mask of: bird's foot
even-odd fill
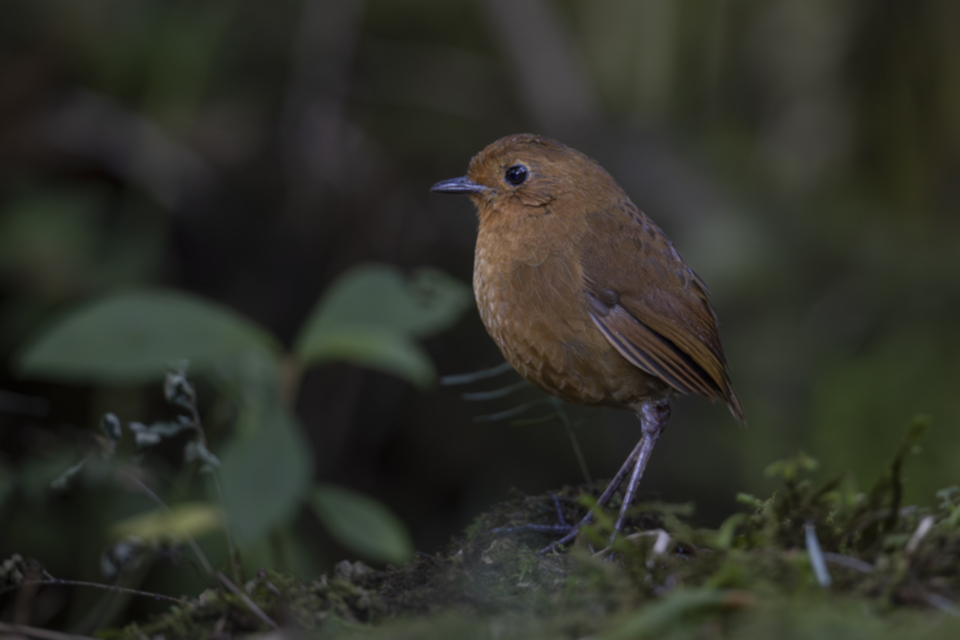
[[[548,534],[568,534],[571,530],[577,528],[568,523],[563,513],[560,502],[556,494],[552,494],[553,501],[556,511],[558,523],[553,525],[527,524],[510,527],[500,527],[489,530],[495,534],[507,534],[519,532],[534,532]]]
[[[539,555],[544,555],[551,552],[560,550],[565,546],[574,541],[580,532],[582,526],[589,524],[591,520],[589,513],[581,522],[574,526],[569,526],[565,534],[559,539],[539,550]],[[557,533],[562,533],[558,531]]]
[[[489,531],[495,534],[507,534],[521,532],[532,532],[548,534],[567,534],[572,530],[577,529],[570,525],[552,525],[526,524],[512,527],[507,527],[495,528]]]
[[[592,522],[592,512],[588,514],[576,524],[569,523],[564,515],[560,502],[556,494],[552,494],[554,505],[556,510],[557,524],[534,524],[530,523],[511,527],[500,527],[489,530],[495,534],[508,534],[522,532],[532,532],[550,535],[560,535],[559,539],[539,551],[542,555],[560,549],[574,540],[579,533],[582,527]]]

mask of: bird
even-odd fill
[[[677,395],[693,393],[724,402],[739,423],[746,425],[744,411],[734,391],[705,282],[685,263],[669,238],[629,197],[600,163],[561,143],[537,134],[516,134],[496,140],[473,157],[464,176],[438,182],[430,188],[434,193],[467,195],[475,206],[479,224],[474,258],[473,287],[482,323],[508,362],[528,381],[550,394],[572,403],[633,411],[640,420],[640,440],[598,500],[598,508],[604,508],[618,489],[627,482],[613,535],[619,533],[648,463],[670,415],[670,400]],[[556,549],[574,540],[581,525],[591,522],[592,512],[545,550]]]

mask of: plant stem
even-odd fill
[[[126,471],[122,470],[119,472],[128,480],[132,482],[146,495],[158,505],[172,515],[173,513],[169,506],[155,493],[144,483],[138,478]],[[206,557],[201,550],[193,537],[188,532],[184,531],[183,534],[206,572],[211,579],[216,579],[216,573]]]

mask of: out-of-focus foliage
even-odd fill
[[[433,367],[425,353],[416,344],[415,339],[449,328],[463,313],[470,302],[469,292],[463,284],[434,269],[421,269],[408,284],[398,272],[380,267],[357,268],[335,282],[308,319],[295,344],[294,351],[304,364],[312,365],[332,360],[346,360],[392,373],[421,386],[427,386],[434,381]]]
[[[555,137],[599,160],[670,237],[711,289],[734,382],[751,427],[739,431],[721,409],[694,398],[680,399],[641,488],[658,499],[697,503],[699,518],[717,525],[733,508],[736,491],[767,496],[774,482],[762,474],[767,463],[802,448],[819,460],[823,479],[851,469],[863,478],[879,474],[906,421],[920,412],[933,417],[918,462],[909,471],[903,500],[932,506],[937,489],[957,484],[960,280],[960,4],[943,0],[716,0],[298,0],[268,3],[232,0],[6,0],[0,25],[0,348],[11,366],[14,354],[70,310],[138,290],[173,289],[208,300],[275,336],[286,356],[240,355],[211,368],[197,383],[211,450],[260,463],[244,481],[286,477],[285,486],[308,492],[306,453],[316,479],[372,494],[399,514],[420,550],[434,549],[512,487],[536,494],[581,478],[578,459],[556,420],[517,428],[470,419],[511,409],[523,400],[504,396],[493,409],[463,402],[452,389],[421,393],[433,373],[465,373],[494,366],[502,359],[472,312],[442,335],[424,336],[363,296],[364,338],[299,338],[305,326],[338,327],[316,301],[357,263],[389,263],[408,273],[426,264],[469,282],[476,223],[468,203],[428,194],[435,181],[463,174],[470,156],[499,136],[528,130]],[[101,415],[114,410],[122,422],[170,420],[154,386],[24,380],[9,368],[0,385],[0,552],[39,556],[55,576],[96,579],[111,524],[156,508],[139,493],[118,489],[108,468],[91,464],[64,493],[50,493],[48,484],[94,449]],[[282,501],[273,503],[277,527],[243,551],[244,565],[296,568],[311,576],[343,555],[318,522]],[[569,423],[593,477],[609,476],[637,441],[635,418],[613,412],[578,412]],[[94,593],[74,592],[38,600],[34,620],[90,634],[114,614],[94,607]],[[179,447],[151,458],[144,471],[173,504],[208,498],[203,483],[182,473]],[[159,562],[125,578],[166,593],[193,593],[204,587],[188,572]],[[280,414],[301,440],[258,441]],[[229,555],[218,535],[199,540],[218,567]],[[329,358],[305,370],[307,343]],[[452,291],[438,309],[464,305],[465,295]],[[418,288],[406,283],[393,293],[418,300]],[[249,455],[259,446],[291,460]],[[423,283],[444,292],[444,280]]]
[[[346,560],[315,582],[304,582],[279,574],[261,574],[248,588],[265,611],[280,612],[322,637],[424,638],[490,638],[492,627],[503,638],[723,638],[746,640],[783,636],[796,639],[904,637],[951,638],[960,627],[955,606],[947,596],[957,586],[960,536],[956,487],[941,493],[941,503],[935,508],[902,505],[902,471],[925,422],[913,421],[905,440],[869,493],[857,491],[857,479],[848,475],[818,485],[807,474],[817,463],[803,454],[769,465],[780,484],[768,499],[740,496],[743,507],[716,529],[691,527],[687,505],[649,503],[633,508],[629,520],[645,530],[609,542],[612,522],[587,526],[583,537],[568,553],[538,554],[544,535],[524,525],[555,523],[558,508],[573,522],[584,514],[584,497],[593,502],[605,484],[584,485],[555,494],[513,498],[480,515],[468,533],[440,550],[398,570],[379,571]],[[127,627],[123,638],[162,634],[166,637],[189,638],[208,635],[215,619],[226,633],[238,633],[250,625],[236,600],[225,594],[191,602],[147,623]],[[585,543],[593,537],[597,545],[591,550]]]
[[[353,491],[331,485],[320,485],[314,488],[311,501],[314,510],[339,541],[367,557],[378,561],[402,564],[411,560],[413,553],[412,543],[402,523],[379,503]]]
[[[222,476],[224,505],[230,516],[231,525],[240,539],[248,543],[257,541],[279,524],[289,520],[305,496],[313,469],[311,456],[298,422],[287,413],[277,408],[272,412],[267,409],[260,427],[252,434],[237,439],[228,444],[222,454]]]
[[[267,333],[231,312],[199,299],[173,292],[120,294],[77,311],[47,331],[19,357],[17,372],[26,377],[37,377],[108,384],[129,384],[161,378],[173,363],[186,360],[197,366],[206,367],[222,359],[253,350],[278,351],[278,346]]]
[[[231,372],[219,378],[236,403],[238,435],[226,444],[219,459],[208,451],[195,389],[180,370],[167,373],[163,389],[168,403],[181,412],[174,421],[162,421],[149,425],[130,423],[138,449],[155,446],[188,430],[194,434],[184,449],[185,462],[199,461],[214,478],[215,500],[222,500],[226,516],[224,531],[246,545],[254,544],[292,518],[307,496],[314,464],[298,421],[287,406],[299,389],[299,373],[305,368],[333,358],[378,367],[425,385],[435,376],[433,366],[414,340],[450,326],[465,309],[466,287],[437,270],[422,270],[409,284],[393,269],[369,264],[347,273],[320,302],[302,333],[295,353],[283,358],[273,338],[237,314],[202,300],[174,293],[125,293],[76,311],[45,332],[18,358],[21,375],[106,384],[134,383],[158,377],[175,362],[194,362],[216,378],[217,369]],[[400,521],[378,502],[352,491],[324,484],[314,488],[311,503],[318,516],[344,546],[374,560],[401,563],[413,554],[409,538]],[[218,522],[210,508],[197,510],[192,503],[128,518],[113,528],[130,536],[155,539],[163,532],[178,538],[196,528],[207,534]],[[112,456],[121,437],[121,425],[112,413],[102,420],[110,445],[105,455]],[[63,489],[83,468],[90,455],[54,480],[53,488]],[[294,371],[281,381],[283,367]],[[228,381],[240,378],[239,389]]]

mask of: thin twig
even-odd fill
[[[525,381],[521,381],[504,387],[489,391],[477,392],[470,392],[461,394],[462,399],[468,401],[484,401],[502,398],[522,389],[530,385]]]
[[[13,623],[16,625],[29,625],[34,602],[38,589],[37,582],[42,576],[40,569],[36,563],[28,563],[24,572],[26,579],[20,583],[24,588],[19,591],[15,602]]]
[[[510,424],[511,427],[521,427],[534,426],[551,422],[557,419],[556,411],[545,415],[534,418],[530,418],[512,421]]]
[[[592,483],[592,477],[590,473],[584,456],[581,449],[572,424],[560,400],[551,399],[556,411],[569,439],[582,474],[583,474],[586,483]]]
[[[24,636],[39,638],[45,640],[97,640],[89,636],[84,636],[64,633],[46,629],[23,625],[17,625],[0,622],[0,633],[5,635]]]
[[[250,598],[244,593],[231,581],[223,573],[218,571],[216,575],[224,585],[246,605],[250,610],[255,615],[266,624],[275,630],[280,630],[279,625],[275,622]]]
[[[237,556],[229,519],[227,515],[226,503],[219,478],[218,469],[212,468],[211,473],[221,507],[224,513],[223,526],[228,548],[231,569],[235,581],[241,582],[241,569],[237,561]],[[198,435],[202,445],[206,450],[207,444],[205,432],[199,410],[196,389],[184,376],[184,383],[189,390],[189,409],[194,428]],[[212,570],[208,562],[204,561],[205,569],[212,574]],[[199,552],[199,548],[195,546],[195,551]]]
[[[127,479],[134,483],[146,495],[169,514],[173,516],[173,512],[167,504],[143,482],[138,478],[128,472],[121,470],[120,473]],[[216,577],[216,573],[197,543],[193,537],[186,531],[182,532],[204,569],[211,578]]]
[[[224,515],[223,520],[223,525],[228,547],[231,569],[235,582],[241,582],[241,568],[237,560],[237,553],[234,544],[230,520],[219,477],[219,470],[213,469],[211,473],[221,507]]]
[[[119,593],[123,593],[183,604],[184,600],[166,595],[113,585],[107,585],[99,583],[56,578],[48,575],[48,577],[40,580],[26,582],[0,589],[0,595],[16,590],[24,586],[30,585],[63,586],[90,587]]]
[[[640,531],[623,537],[622,539],[635,544],[642,538],[657,536],[651,551],[655,555],[662,555],[667,551],[671,536],[665,529],[653,529],[652,530]],[[612,545],[593,553],[593,557],[600,557],[612,552]]]
[[[443,376],[440,380],[440,384],[446,386],[468,384],[479,380],[497,376],[511,370],[512,366],[507,362],[504,362],[499,365],[492,368],[465,374],[458,374]]]
[[[927,604],[953,616],[960,616],[960,611],[952,600],[936,593],[928,593],[925,599]]]
[[[815,525],[809,521],[805,525],[805,541],[810,562],[813,569],[819,585],[824,588],[829,587],[832,583],[832,579],[828,569],[827,570],[825,559],[816,532]]]
[[[824,560],[832,564],[852,569],[860,572],[868,574],[874,572],[874,566],[864,560],[836,553],[828,552],[823,553]]]
[[[522,404],[508,410],[492,414],[477,416],[473,418],[473,422],[477,423],[486,422],[492,422],[506,419],[520,414],[536,406],[551,402],[551,398],[540,398]]]
[[[927,516],[923,517],[914,533],[908,542],[905,549],[908,555],[912,554],[918,549],[920,544],[932,528],[934,524],[935,520],[933,516],[929,515]]]

